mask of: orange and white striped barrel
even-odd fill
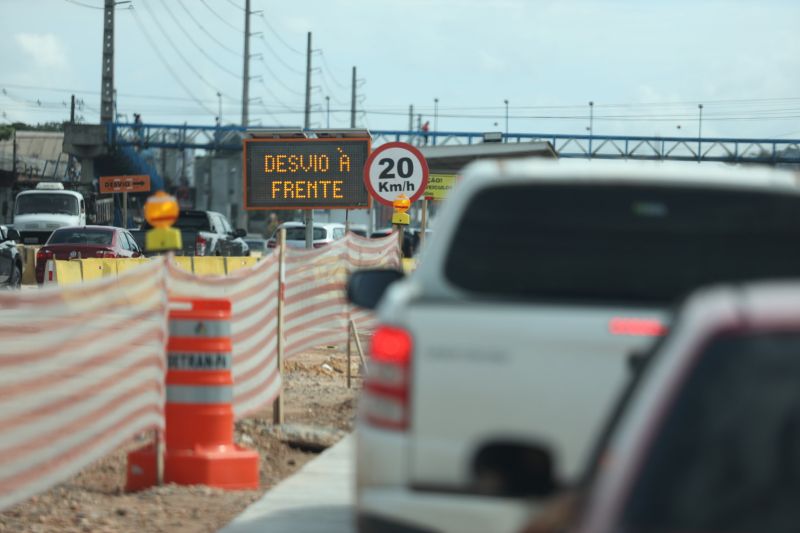
[[[167,345],[168,368],[166,379],[164,482],[188,485],[198,484],[227,489],[254,489],[259,487],[259,456],[257,452],[235,445],[233,437],[234,428],[232,362],[232,345],[230,333],[231,304],[229,300],[171,298],[170,302],[169,323],[169,339]],[[155,447],[151,446],[130,453],[128,459],[128,490],[140,490],[154,483]]]
[[[227,300],[171,299],[169,316],[168,369],[166,380],[166,442],[167,450],[191,449],[196,446],[233,445],[233,415],[232,344],[230,336],[231,303]]]

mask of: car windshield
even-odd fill
[[[800,276],[800,196],[775,193],[682,186],[608,185],[535,185],[494,186],[474,196],[459,225],[446,262],[446,277],[457,286],[473,292],[493,296],[582,303],[620,303],[628,305],[670,305],[694,289],[710,283]]]
[[[21,194],[17,197],[15,211],[15,215],[21,215],[39,213],[52,213],[79,216],[79,206],[77,198],[69,194],[43,193],[36,193],[34,194]]]
[[[306,240],[305,231],[305,227],[286,227],[286,240]],[[322,240],[326,238],[326,232],[324,228],[315,227],[313,231],[313,240]]]
[[[663,423],[656,430],[642,470],[632,485],[622,517],[623,531],[680,531],[786,533],[796,531],[800,520],[800,413],[800,388],[796,385],[800,371],[800,334],[793,332],[750,335],[732,335],[720,338],[706,348],[673,402]]]
[[[78,244],[101,245],[112,245],[113,232],[109,230],[97,229],[82,228],[78,229],[64,229],[55,231],[46,244]]]

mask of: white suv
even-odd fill
[[[669,326],[673,305],[699,285],[756,278],[780,278],[800,275],[799,254],[786,254],[800,242],[800,194],[791,174],[763,169],[746,170],[703,164],[651,164],[590,162],[548,163],[526,160],[476,163],[470,166],[438,216],[437,230],[425,247],[418,268],[409,278],[390,284],[377,309],[382,325],[374,332],[357,433],[357,511],[360,531],[455,532],[518,531],[530,509],[530,503],[577,478],[591,444],[628,374],[629,357],[648,348]],[[353,274],[348,290],[351,301],[366,307],[374,306],[389,283],[401,275],[392,272],[369,271]]]
[[[267,245],[270,249],[276,247],[278,235],[281,228],[285,228],[287,233],[286,238],[288,247],[303,248],[306,246],[306,235],[305,237],[306,225],[302,222],[285,222],[280,224],[275,232],[268,241]],[[313,247],[318,248],[324,246],[344,237],[346,232],[346,225],[339,223],[313,223]]]

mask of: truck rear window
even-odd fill
[[[697,287],[711,283],[758,279],[797,277],[800,273],[800,196],[782,193],[704,188],[695,186],[573,185],[511,185],[486,189],[473,198],[457,229],[445,267],[446,278],[456,286],[475,293],[506,298],[544,299],[568,302],[656,305],[670,304]]]

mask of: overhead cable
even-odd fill
[[[182,25],[178,19],[174,15],[168,6],[169,2],[165,2],[163,6],[176,25],[191,43],[202,55],[221,70],[237,79],[241,79],[241,74],[232,71],[225,66],[221,64],[208,54],[203,47],[197,44],[186,29]]]
[[[244,33],[243,30],[235,26],[229,22],[223,17],[218,14],[214,9],[210,7],[206,0],[199,0],[207,9],[213,13],[216,18],[217,18],[230,28],[240,33]]]
[[[259,14],[259,16],[263,23],[272,34],[289,50],[296,54],[305,55],[305,53],[293,47],[280,36],[268,21],[265,16],[263,12]]]
[[[181,7],[199,28],[213,41],[222,48],[232,54],[242,58],[242,53],[238,51],[232,49],[222,42],[217,39],[212,33],[205,28],[205,26],[198,21],[189,9],[187,9],[182,0],[176,0]]]
[[[213,116],[216,116],[216,113],[193,94],[180,77],[174,71],[171,64],[165,58],[147,31],[136,10],[133,10],[134,19],[154,52],[157,56],[165,68],[187,95],[201,107],[207,111]]]

